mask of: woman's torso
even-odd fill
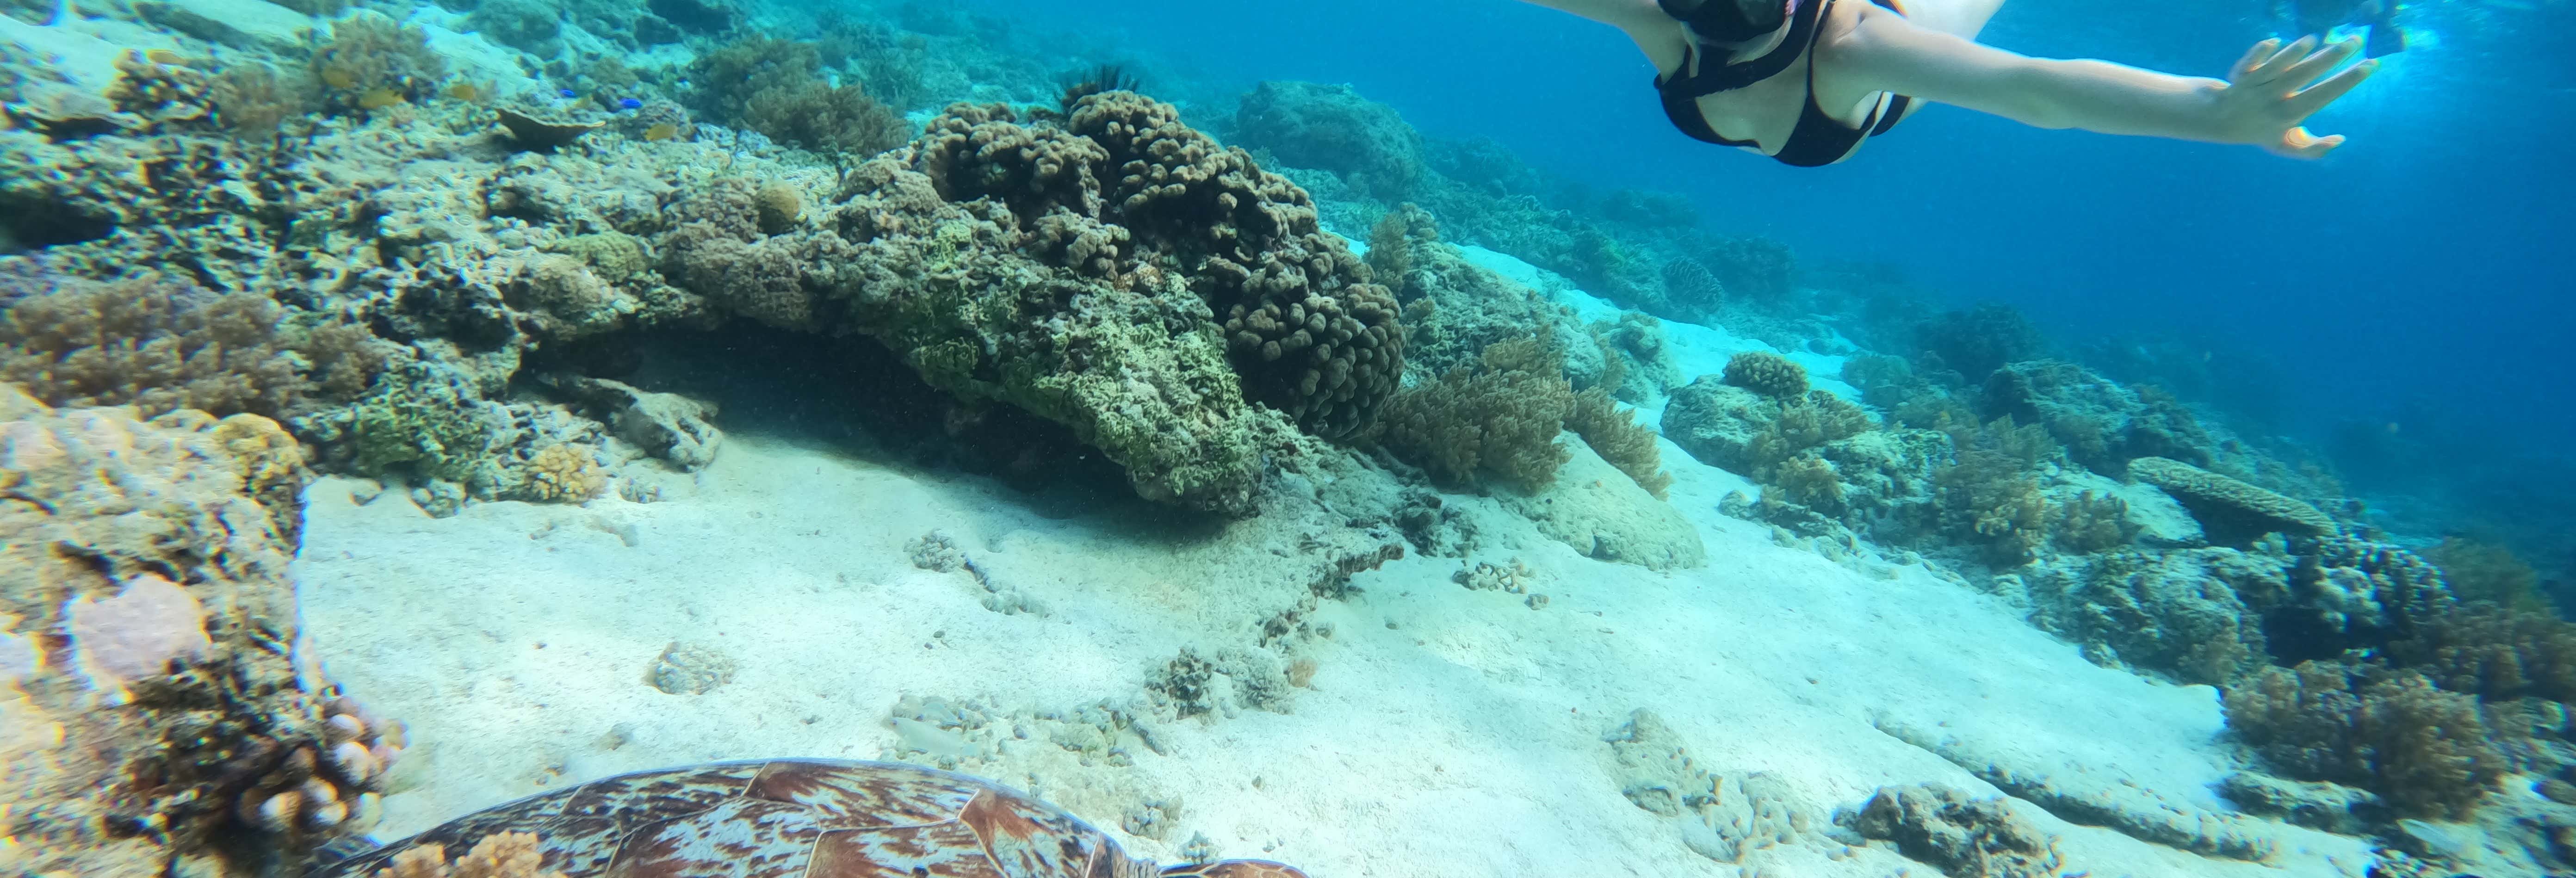
[[[1819,49],[1848,33],[1867,9],[1876,8],[1870,0],[1806,0],[1826,5],[1814,36],[1784,71],[1742,88],[1700,96],[1695,100],[1700,114],[1714,133],[1728,141],[1748,141],[1764,155],[1777,155],[1788,145],[1809,99],[1810,65],[1816,63]],[[1819,109],[1836,124],[1855,129],[1872,122],[1889,98],[1882,92],[1864,89],[1838,75],[1829,51],[1820,67],[1813,69],[1814,99]],[[1686,63],[1720,63],[1714,60],[1692,59],[1691,36],[1676,21],[1668,38],[1646,48],[1660,75],[1671,76]],[[1908,114],[1920,104],[1910,104],[1896,109],[1901,114]],[[1900,2],[1895,5],[1900,14],[1908,4]]]

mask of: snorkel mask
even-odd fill
[[[1742,45],[1762,39],[1782,29],[1789,19],[1795,0],[1658,0],[1659,5],[1666,14],[1681,22],[1700,40],[1721,45]]]

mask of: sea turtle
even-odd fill
[[[500,833],[531,833],[541,838],[544,870],[570,878],[1095,878],[1304,878],[1304,872],[1271,861],[1233,860],[1162,868],[1126,855],[1112,839],[1083,821],[1032,796],[974,777],[901,763],[821,760],[765,760],[713,763],[615,776],[489,808],[323,868],[319,878],[373,878],[403,852],[439,844],[453,857]]]

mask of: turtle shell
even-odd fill
[[[1297,869],[1262,861],[1234,860],[1157,869],[1152,862],[1130,858],[1104,833],[1052,805],[1015,790],[974,777],[900,763],[817,760],[767,760],[707,764],[614,776],[475,812],[409,838],[331,865],[318,878],[370,878],[406,850],[437,843],[455,857],[498,832],[534,833],[541,838],[545,869],[573,878],[1183,878],[1305,878]]]

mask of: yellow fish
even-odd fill
[[[478,100],[479,94],[477,87],[469,82],[460,82],[451,86],[447,91],[448,96],[455,99],[469,101]]]
[[[643,133],[643,139],[647,141],[658,141],[674,138],[678,133],[678,127],[671,123],[665,122],[652,125]]]
[[[328,68],[321,73],[321,77],[326,84],[337,89],[350,89],[355,87],[357,83],[354,75],[342,68]]]
[[[388,88],[379,87],[363,93],[356,102],[361,109],[368,110],[381,109],[404,102],[403,96]]]
[[[154,63],[168,65],[181,65],[186,63],[184,57],[172,50],[155,48],[145,51],[143,54],[146,59]]]

